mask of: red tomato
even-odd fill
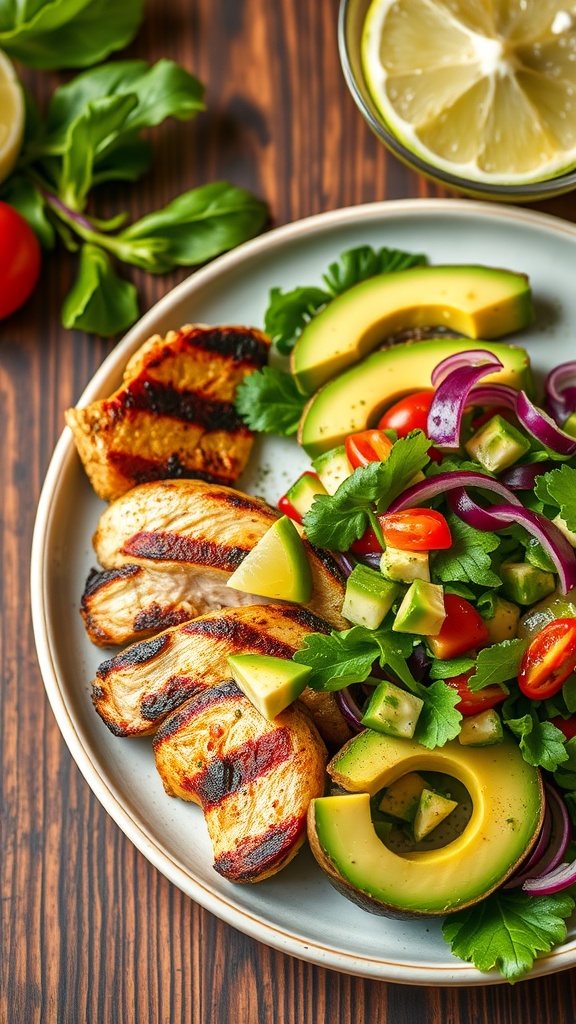
[[[345,443],[345,448],[348,459],[353,468],[358,468],[376,462],[386,460],[392,447],[392,443],[386,435],[381,430],[372,429],[347,436]]]
[[[278,502],[278,507],[279,511],[297,523],[302,524],[303,518],[299,512],[294,506],[287,496],[288,495],[283,495]]]
[[[413,551],[428,551],[449,548],[452,543],[450,531],[446,520],[442,514],[434,510],[426,508],[414,508],[394,513],[387,513],[378,517],[386,544],[402,550]]]
[[[565,618],[552,621],[532,640],[523,657],[518,678],[520,690],[528,697],[539,700],[548,698],[559,692],[564,682],[576,667],[576,619]]]
[[[377,425],[380,430],[389,429],[395,430],[399,437],[405,436],[413,430],[420,429],[426,433],[428,414],[434,393],[434,389],[427,389],[404,397],[387,409]]]
[[[382,546],[376,535],[372,527],[368,527],[363,536],[359,539],[353,542],[350,549],[354,554],[360,555],[370,553],[382,553]]]
[[[450,687],[458,691],[460,700],[456,708],[463,716],[477,714],[494,707],[505,700],[507,695],[497,684],[487,686],[476,692],[469,690],[468,681],[473,671],[474,670],[445,680]]]
[[[564,736],[568,739],[574,738],[576,735],[576,716],[573,716],[567,719],[563,719],[562,717],[555,717],[549,720],[551,723],[563,732]]]
[[[460,656],[468,651],[484,645],[487,641],[489,636],[485,622],[473,606],[466,599],[453,594],[445,594],[444,601],[446,617],[438,634],[427,638],[428,646],[435,657],[444,660]]]
[[[41,257],[40,246],[36,236],[26,220],[12,207],[4,202],[0,202],[0,319],[7,317],[24,303],[35,287],[40,271]]]

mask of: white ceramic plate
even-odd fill
[[[91,707],[90,682],[105,653],[88,643],[77,608],[87,573],[95,563],[90,539],[104,506],[91,492],[67,428],[56,446],[39,504],[32,554],[33,621],[39,659],[48,696],[63,735],[78,766],[99,800],[136,846],[166,877],[200,904],[245,933],[280,950],[323,966],[381,980],[428,985],[475,985],[502,980],[498,974],[482,974],[451,956],[437,922],[398,922],[368,915],[336,893],[320,872],[307,849],[276,877],[252,886],[234,886],[213,872],[211,852],[200,808],[166,797],[155,769],[150,739],[119,739],[112,736]],[[433,263],[486,263],[529,273],[537,307],[537,325],[522,336],[538,376],[554,364],[574,357],[576,226],[528,211],[465,201],[410,200],[357,207],[321,215],[275,230],[219,259],[184,282],[147,313],[106,360],[80,399],[80,405],[107,395],[117,386],[128,357],[150,334],[189,322],[262,324],[270,287],[321,283],[321,273],[343,250],[364,243],[426,253]],[[275,501],[307,462],[294,443],[268,439],[256,446],[251,470],[241,483],[244,488]],[[576,931],[573,926],[567,943],[536,964],[533,974],[545,974],[576,965]]]

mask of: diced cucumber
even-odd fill
[[[558,514],[552,521],[563,534],[571,545],[572,547],[576,548],[576,533],[569,529],[565,520]]]
[[[287,498],[302,518],[308,512],[312,505],[315,496],[319,494],[326,494],[327,492],[317,474],[307,471],[302,474],[289,489],[286,494]]]
[[[375,630],[381,623],[400,592],[399,585],[383,577],[381,573],[361,564],[356,564],[347,581],[342,613],[350,622]]]
[[[408,551],[388,546],[382,553],[380,564],[380,570],[383,575],[392,581],[409,583],[416,579],[430,581],[429,553],[425,551]]]
[[[493,709],[489,709],[475,715],[467,716],[463,718],[458,739],[463,746],[476,746],[481,747],[494,745],[503,741],[503,728],[499,714]]]
[[[523,434],[500,415],[495,415],[472,436],[465,444],[465,448],[470,456],[491,472],[498,473],[512,465],[530,449],[530,442]]]
[[[414,837],[417,842],[425,837],[455,810],[457,806],[457,802],[429,789],[423,789],[414,819],[413,826]]]
[[[423,706],[423,700],[404,690],[387,680],[382,680],[376,688],[361,721],[364,726],[392,736],[409,738],[413,737],[417,721]]]
[[[576,437],[576,412],[573,412],[567,419],[563,425],[562,429],[571,436]]]
[[[522,605],[531,605],[552,593],[555,589],[556,584],[554,575],[529,564],[525,562],[521,563],[513,563],[502,563],[500,573],[503,583],[503,589],[506,596],[511,600]]]
[[[344,480],[352,474],[353,469],[346,455],[345,447],[341,445],[324,453],[313,460],[312,465],[327,493],[333,495]]]
[[[393,631],[406,632],[411,632],[427,636],[434,636],[439,633],[446,616],[443,586],[418,579],[411,584],[400,605],[392,627]]]
[[[378,806],[380,810],[403,821],[412,822],[416,813],[422,792],[426,787],[426,781],[416,772],[409,772],[395,781],[386,789]]]
[[[493,614],[489,619],[485,619],[485,624],[488,631],[488,639],[490,644],[499,643],[505,640],[511,639],[516,637],[517,630],[520,616],[520,610],[517,605],[498,596],[494,600],[494,610]]]

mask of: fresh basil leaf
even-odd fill
[[[137,181],[151,168],[153,157],[153,148],[150,142],[140,138],[137,133],[127,133],[112,145],[108,147],[103,155],[99,154],[92,172],[92,187],[108,181]]]
[[[475,665],[475,671],[468,681],[469,690],[476,692],[487,686],[496,684],[500,685],[517,678],[523,656],[529,641],[518,638],[514,638],[494,644],[479,651]]]
[[[67,134],[67,143],[63,156],[59,187],[62,200],[72,210],[79,211],[84,208],[87,195],[93,183],[93,168],[99,153],[105,150],[111,139],[121,133],[127,117],[137,104],[137,97],[132,94],[106,97],[90,101],[82,114],[72,123]]]
[[[273,367],[264,367],[263,369],[247,375],[237,388],[235,402],[237,410],[248,427],[252,430],[289,436],[296,432],[306,399],[299,391],[293,377],[287,373]]]
[[[397,249],[383,248],[376,250],[368,245],[362,245],[346,251],[342,253],[338,261],[331,263],[323,277],[330,294],[334,297],[338,295],[364,280],[380,274],[402,270],[428,263],[425,255],[408,253]]]
[[[103,60],[111,53],[128,45],[135,35],[141,21],[145,0],[41,0],[23,7],[21,3],[16,4],[0,18],[0,47],[10,56],[32,67],[46,69],[89,66]]]
[[[117,276],[106,253],[97,246],[87,244],[82,247],[78,276],[64,303],[62,311],[62,320],[65,327],[81,329],[104,336],[113,335],[122,331],[132,324],[139,316],[136,288],[130,283]]]
[[[475,659],[467,657],[460,657],[456,658],[443,660],[433,660],[429,670],[429,675],[432,680],[444,680],[458,676],[470,671],[475,665]]]
[[[474,964],[479,971],[488,971],[495,968],[510,982],[515,982],[531,969],[538,953],[548,952],[556,945],[564,941],[567,934],[566,920],[574,909],[574,900],[564,892],[543,896],[536,896],[521,892],[499,890],[472,907],[454,913],[445,919],[442,928],[443,934],[454,955]]]
[[[88,105],[95,100],[113,96],[131,95],[136,98],[136,103],[127,114],[123,128],[124,133],[134,133],[146,128],[157,126],[170,116],[184,121],[191,118],[204,108],[203,98],[204,88],[197,79],[174,61],[163,59],[153,65],[141,60],[119,61],[107,63],[79,74],[67,84],[59,87],[54,93],[48,109],[46,129],[47,133],[46,144],[52,154],[65,151],[67,143],[67,132],[71,125],[84,114]]]
[[[14,207],[25,218],[36,234],[42,246],[47,249],[53,249],[56,237],[53,225],[48,218],[44,199],[40,191],[32,182],[20,175],[12,175],[5,183],[0,193],[2,200]]]
[[[154,273],[166,272],[179,265],[188,266],[200,264],[252,237],[264,226],[268,216],[267,206],[248,192],[224,182],[217,182],[188,191],[175,199],[166,207],[132,224],[114,239],[114,252],[120,259]]]
[[[330,299],[330,295],[319,288],[311,286],[295,288],[291,291],[283,293],[280,288],[271,288],[268,306],[265,312],[264,323],[264,328],[281,354],[286,355],[290,353],[299,335],[306,325],[313,317]]]

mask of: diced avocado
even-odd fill
[[[562,428],[565,432],[571,436],[576,437],[576,412],[573,412],[567,419],[564,423]]]
[[[402,582],[409,583],[415,579],[430,580],[429,559],[429,552],[408,551],[387,546],[382,554],[380,562],[380,571],[386,578],[395,582]]]
[[[254,654],[230,656],[227,660],[233,677],[250,701],[266,719],[272,720],[297,699],[306,687],[311,671],[308,666],[296,664],[294,661],[273,656]]]
[[[342,611],[343,616],[351,622],[358,625],[362,625],[370,629],[376,629],[381,623],[400,593],[400,587],[391,581],[384,578],[382,574],[361,564],[356,564],[353,569],[347,581]]]
[[[492,616],[485,620],[485,625],[488,631],[488,643],[491,644],[499,643],[505,640],[516,638],[517,629],[520,616],[520,610],[517,605],[498,596],[494,600],[494,608]]]
[[[558,618],[576,618],[576,587],[566,595],[561,594],[559,590],[547,596],[528,610],[520,619],[517,632],[518,638],[530,640],[550,622]]]
[[[570,530],[566,522],[559,513],[552,521],[566,538],[572,547],[576,548],[576,532]]]
[[[424,266],[375,276],[356,285],[338,296],[307,324],[299,338],[292,354],[292,371],[303,393],[309,394],[367,354],[388,337],[408,328],[441,326],[450,328],[469,338],[497,338],[531,324],[533,313],[530,285],[526,276],[509,271],[479,266],[454,265],[450,266]]]
[[[443,586],[417,579],[410,586],[401,603],[392,626],[393,631],[416,633],[422,635],[434,635],[438,634],[446,617]]]
[[[530,442],[520,431],[500,415],[495,415],[472,436],[466,443],[465,448],[469,455],[490,472],[497,473],[508,468],[530,450]]]
[[[336,446],[343,444],[348,434],[364,430],[376,424],[383,411],[406,394],[430,387],[432,371],[441,360],[474,347],[468,340],[439,338],[425,341],[400,343],[374,353],[342,373],[319,390],[305,407],[299,426],[298,440],[312,458]],[[499,358],[503,365],[503,369],[486,377],[485,381],[503,383],[532,394],[534,390],[528,355],[523,349],[501,343],[482,341],[481,346]]]
[[[488,748],[463,747],[455,740],[431,751],[413,740],[394,738],[367,729],[347,743],[327,767],[334,784],[349,791],[345,794],[312,800],[309,813],[309,839],[314,856],[342,893],[377,914],[442,915],[475,903],[501,885],[531,850],[540,830],[544,810],[543,789],[539,771],[525,761],[513,736],[507,736],[500,745]],[[403,773],[440,772],[460,781],[469,793],[473,807],[471,817],[459,836],[441,848],[401,856],[393,852],[378,838],[370,817],[370,797],[394,782]]]
[[[458,738],[460,743],[465,746],[476,746],[483,747],[501,743],[504,736],[502,722],[498,713],[493,709],[488,709],[475,715],[465,716],[462,721]]]
[[[449,799],[429,789],[423,789],[414,819],[413,826],[414,838],[419,842],[451,814],[457,808],[457,801]]]
[[[314,469],[327,493],[333,495],[343,481],[352,474],[353,469],[347,457],[344,445],[340,445],[333,449],[320,455],[312,463]]]
[[[412,822],[416,813],[422,792],[426,787],[426,781],[416,772],[409,772],[396,780],[386,789],[378,805],[379,810],[403,821]]]
[[[504,592],[509,599],[521,605],[532,605],[554,591],[556,586],[554,574],[542,570],[526,562],[518,563],[502,563],[500,571]]]
[[[556,567],[547,551],[535,537],[529,537],[525,550],[525,559],[529,564],[534,566],[547,572],[556,572]]]
[[[311,600],[313,587],[311,569],[303,542],[294,524],[286,515],[275,522],[250,551],[227,581],[227,586],[247,593],[274,599],[280,599],[304,604]]]
[[[301,518],[308,512],[312,505],[315,496],[319,494],[327,494],[326,490],[319,478],[317,474],[307,471],[302,474],[289,489],[286,494],[287,498],[299,514]]]
[[[411,738],[414,734],[416,724],[424,703],[421,699],[404,690],[387,680],[382,680],[377,686],[361,719],[361,723],[365,726],[390,735]]]

